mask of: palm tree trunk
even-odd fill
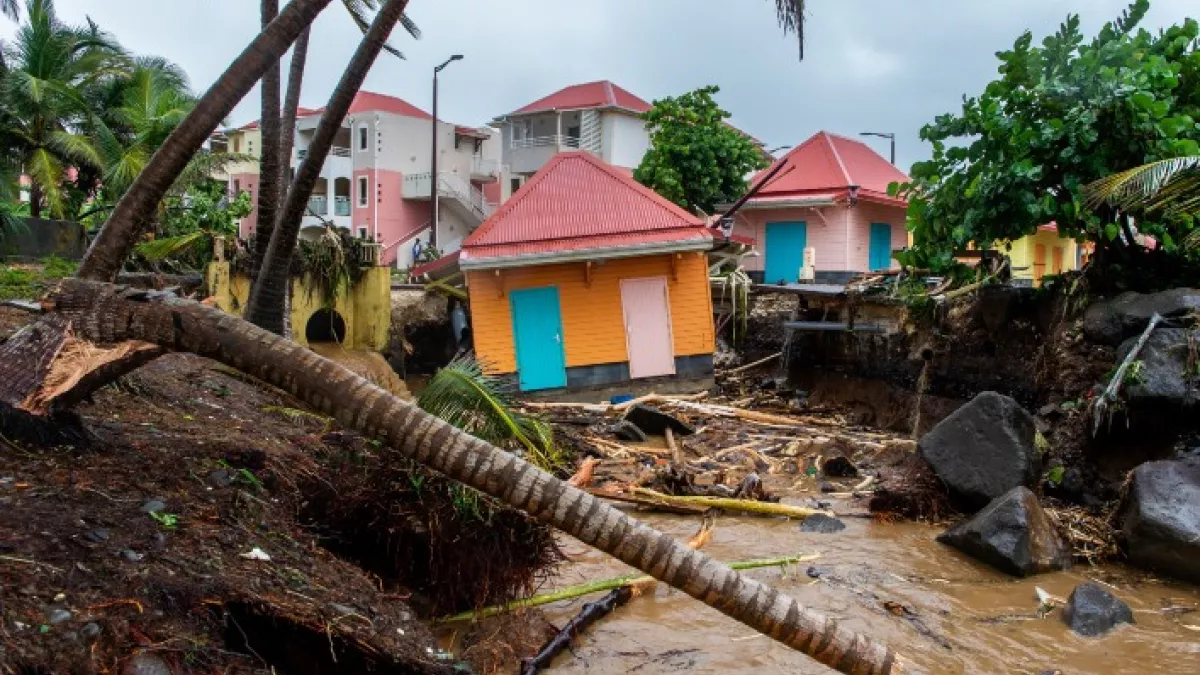
[[[276,64],[297,37],[332,0],[292,0],[276,20],[247,47],[200,100],[192,111],[158,150],[115,208],[81,264],[78,274],[84,278],[114,280],[138,240],[148,214],[152,213],[176,178],[209,136],[272,64]]]
[[[302,32],[293,46],[280,130],[280,195],[286,196],[290,183],[289,172],[294,141],[297,113],[299,107],[307,55],[311,33],[311,26]]]
[[[32,218],[40,218],[42,210],[42,190],[39,184],[31,179],[29,192],[30,196],[30,214]]]
[[[252,256],[251,277],[256,276],[266,252],[274,228],[280,192],[281,137],[280,118],[280,86],[281,72],[279,61],[275,61],[264,72],[261,85],[261,150],[257,220]],[[264,31],[278,15],[279,0],[261,0],[261,24]]]
[[[257,280],[252,285],[245,318],[254,324],[278,334],[283,332],[284,297],[288,290],[291,259],[307,204],[336,134],[340,130],[354,98],[408,3],[408,0],[386,0],[344,72],[328,103],[290,189]]]
[[[44,302],[49,310],[65,316],[85,338],[107,344],[138,340],[216,360],[286,390],[309,405],[370,437],[382,441],[395,451],[523,511],[683,591],[735,619],[813,657],[825,665],[850,675],[895,675],[904,670],[888,647],[854,632],[756,580],[744,576],[633,519],[604,502],[544,472],[516,456],[470,436],[303,347],[218,310],[167,294],[151,294],[87,280],[70,279],[62,281]]]

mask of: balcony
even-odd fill
[[[327,156],[328,157],[338,157],[347,158],[351,157],[351,150],[347,147],[332,146]],[[305,149],[301,149],[297,151],[298,161],[303,162],[307,156],[309,150]]]
[[[519,139],[513,138],[511,145],[512,149],[532,148],[539,147],[554,146],[560,150],[565,149],[579,149],[581,146],[581,141],[579,137],[566,135],[547,135]]]
[[[338,196],[335,199],[335,207],[334,216],[351,216],[351,201],[350,197]]]
[[[465,180],[458,174],[447,172],[439,172],[439,196],[447,201],[441,202],[452,207],[459,207],[479,224],[495,211],[496,205],[487,201],[482,192]],[[427,172],[403,176],[403,198],[413,200],[429,200],[431,193],[431,174]]]
[[[324,195],[314,195],[310,197],[306,214],[313,215],[324,216],[328,215],[328,198]]]
[[[471,159],[471,180],[481,182],[490,182],[498,179],[500,168],[500,161],[497,159],[487,159],[474,154]]]
[[[505,151],[504,161],[514,173],[528,175],[536,172],[557,153],[568,150],[575,150],[583,147],[582,140],[579,136],[551,134],[552,135],[532,136],[512,139]]]

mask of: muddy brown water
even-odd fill
[[[1160,612],[1165,607],[1200,608],[1200,588],[1160,581],[1121,566],[1078,566],[1074,570],[1019,581],[984,566],[934,541],[941,528],[920,524],[880,524],[868,519],[846,518],[847,530],[836,534],[802,534],[795,522],[741,517],[720,517],[713,540],[704,550],[717,559],[728,561],[820,553],[821,559],[789,569],[754,570],[746,573],[779,588],[850,627],[888,643],[911,664],[911,673],[1033,675],[1058,668],[1066,675],[1114,675],[1118,674],[1197,675],[1200,671],[1200,613]],[[790,675],[822,675],[834,672],[661,583],[653,597],[636,598],[591,629],[571,652],[558,658],[549,672],[556,675],[638,673],[786,673]],[[1077,584],[1097,580],[1113,586],[1110,590],[1134,609],[1137,626],[1122,626],[1103,638],[1089,639],[1072,634],[1062,623],[1057,610],[1038,620],[1035,586],[1064,599]],[[632,572],[625,565],[567,536],[563,546],[573,559],[553,582],[555,589]],[[677,516],[640,514],[646,523],[685,541],[696,531],[695,520]],[[557,625],[562,625],[593,597],[548,606],[546,614]],[[888,612],[883,603],[897,603],[911,611],[920,625]],[[825,577],[815,581],[805,571],[814,566]]]

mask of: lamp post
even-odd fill
[[[438,169],[438,74],[451,63],[463,59],[462,54],[455,54],[434,69],[433,78],[433,102],[431,174],[431,212],[429,246],[436,250],[437,244],[437,233],[439,210],[439,199],[438,186],[439,182]]]
[[[890,162],[895,166],[896,158],[896,135],[893,133],[869,132],[861,132],[860,136],[874,136],[889,139],[891,145]]]

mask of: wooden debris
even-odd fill
[[[570,485],[581,488],[590,485],[593,479],[596,466],[600,464],[601,460],[593,458],[585,458],[581,464],[579,470],[567,481]]]
[[[833,514],[827,511],[776,503],[742,499],[696,496],[685,497],[666,495],[643,488],[634,488],[631,493],[635,496],[645,497],[669,506],[693,506],[705,508],[714,508],[758,515],[775,516],[803,519],[809,516],[819,514],[832,516]]]
[[[777,352],[777,353],[749,364],[735,368],[724,373],[726,375],[736,375],[751,370],[771,362],[780,358],[783,356],[783,352]]]

